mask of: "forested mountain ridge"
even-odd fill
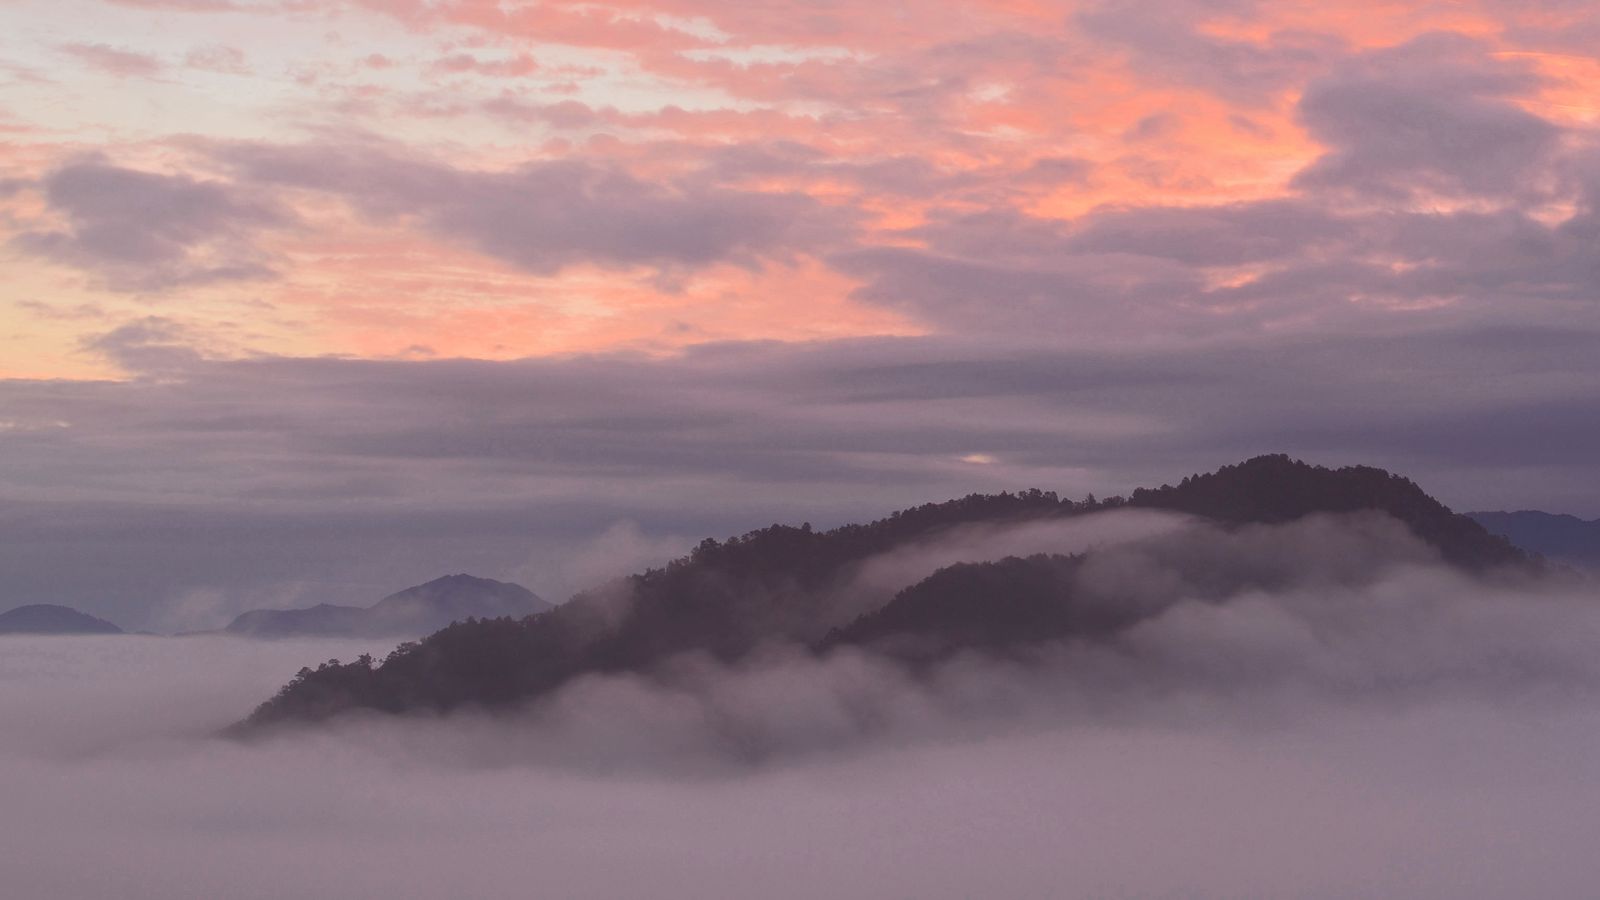
[[[459,621],[422,641],[403,645],[379,665],[369,657],[305,670],[240,725],[245,732],[278,722],[314,720],[357,708],[387,712],[442,711],[468,705],[502,709],[538,696],[583,673],[644,672],[674,656],[693,651],[724,661],[736,660],[768,642],[796,643],[824,649],[846,643],[877,646],[900,631],[936,631],[938,653],[968,645],[990,649],[1030,636],[1117,630],[1135,613],[1096,601],[1083,606],[1067,587],[1082,558],[1051,554],[950,568],[885,599],[878,609],[842,622],[829,620],[830,604],[869,558],[961,528],[1046,521],[1128,508],[1177,511],[1228,527],[1289,522],[1318,513],[1382,512],[1394,517],[1448,563],[1472,571],[1531,564],[1523,553],[1435,501],[1409,480],[1366,466],[1332,470],[1277,456],[1267,456],[1122,498],[1073,502],[1044,491],[980,495],[909,509],[878,521],[825,531],[777,525],[722,542],[707,539],[684,559],[579,595],[558,608],[529,618]]]

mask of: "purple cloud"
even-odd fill
[[[261,231],[290,224],[292,217],[277,204],[237,187],[223,183],[126,169],[98,161],[69,164],[46,177],[41,185],[51,211],[65,220],[65,228],[37,228],[17,235],[12,243],[22,250],[101,275],[114,290],[149,291],[222,281],[272,277],[267,255],[252,244]]]
[[[767,257],[787,257],[800,249],[840,240],[848,232],[850,216],[830,210],[804,194],[745,191],[694,181],[645,181],[613,166],[576,160],[539,161],[508,171],[477,171],[393,155],[381,149],[355,147],[236,145],[217,150],[218,158],[234,167],[241,182],[268,187],[316,191],[343,197],[367,215],[379,218],[414,217],[428,230],[535,273],[550,274],[581,262],[610,266],[699,267],[721,262],[755,265]]]
[[[1515,99],[1538,82],[1525,63],[1494,58],[1487,47],[1460,36],[1439,34],[1422,37],[1399,47],[1372,52],[1350,61],[1328,77],[1312,81],[1300,102],[1299,115],[1311,134],[1331,149],[1296,177],[1295,185],[1309,189],[1346,192],[1387,202],[1401,201],[1420,193],[1505,200],[1534,190],[1534,178],[1558,148],[1559,132],[1555,126],[1515,104]]]

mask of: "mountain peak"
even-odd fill
[[[419,587],[429,587],[439,585],[466,584],[506,584],[506,582],[501,582],[494,579],[485,578],[465,573],[458,573],[441,576],[423,584]]]
[[[1406,524],[1420,538],[1437,548],[1449,563],[1475,570],[1527,563],[1527,557],[1504,538],[1494,535],[1466,516],[1456,514],[1409,479],[1371,466],[1352,466],[1335,469],[1309,464],[1282,454],[1260,456],[1207,473],[1188,476],[1175,486],[1134,490],[1129,505],[1179,511],[1227,523],[1283,523],[1316,513],[1337,513],[1373,510],[1386,513]]]

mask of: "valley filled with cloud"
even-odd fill
[[[1600,821],[1597,765],[1600,608],[1589,584],[1569,576],[1480,578],[1445,567],[1394,523],[1357,517],[1225,533],[1192,524],[1113,526],[1086,581],[1123,596],[1140,591],[1177,600],[1117,637],[1040,645],[1017,655],[964,654],[924,672],[851,648],[820,656],[777,645],[733,666],[686,656],[651,674],[586,677],[515,712],[356,717],[243,741],[217,735],[302,665],[386,648],[349,642],[198,637],[0,637],[0,717],[14,724],[0,738],[8,885],[30,897],[521,896],[864,895],[1372,896],[1477,897],[1580,894],[1598,873],[1586,841]],[[1217,566],[1244,572],[1265,566],[1282,574],[1277,588],[1214,589]],[[993,533],[960,549],[948,540],[935,553],[975,559],[1007,549]],[[903,551],[867,571],[910,573]]]

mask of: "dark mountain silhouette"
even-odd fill
[[[368,607],[360,607],[325,604],[307,608],[283,610],[256,610],[244,613],[227,626],[228,633],[265,637],[302,636],[379,637],[418,637],[438,630],[455,621],[471,618],[523,617],[550,609],[552,605],[519,585],[461,574],[443,577],[393,594]]]
[[[1213,473],[1190,476],[1176,486],[1134,490],[1130,505],[1179,511],[1227,523],[1283,523],[1317,512],[1332,513],[1371,510],[1383,511],[1406,524],[1420,538],[1437,548],[1448,562],[1476,571],[1526,561],[1524,555],[1507,540],[1492,534],[1466,516],[1453,513],[1410,480],[1374,467],[1357,466],[1334,469],[1309,465],[1282,455],[1271,455],[1224,467]]]
[[[316,720],[348,710],[442,711],[468,705],[500,709],[524,702],[585,673],[644,672],[676,655],[696,651],[724,661],[736,660],[768,642],[800,643],[824,650],[845,643],[891,646],[903,635],[917,656],[966,647],[996,648],[1039,635],[1110,633],[1144,613],[1066,590],[1081,557],[1043,556],[950,567],[882,602],[881,610],[841,621],[836,599],[868,559],[967,526],[1008,524],[1086,515],[1128,506],[1179,511],[1228,526],[1288,522],[1314,513],[1374,510],[1392,515],[1452,564],[1474,571],[1532,564],[1525,555],[1465,517],[1455,515],[1408,480],[1366,467],[1331,470],[1271,455],[1124,498],[1073,502],[1039,490],[969,497],[907,510],[870,524],[825,531],[776,525],[723,542],[707,539],[684,559],[577,596],[555,610],[520,620],[507,618],[458,622],[417,643],[403,645],[379,665],[369,657],[304,670],[240,726],[243,732],[278,722]]]
[[[1505,538],[1524,551],[1538,554],[1554,561],[1588,569],[1600,569],[1600,520],[1585,520],[1569,515],[1524,510],[1513,512],[1474,512],[1467,515],[1491,533]]]
[[[50,604],[35,604],[21,606],[0,614],[0,634],[123,634],[123,629],[111,623],[69,607]]]

